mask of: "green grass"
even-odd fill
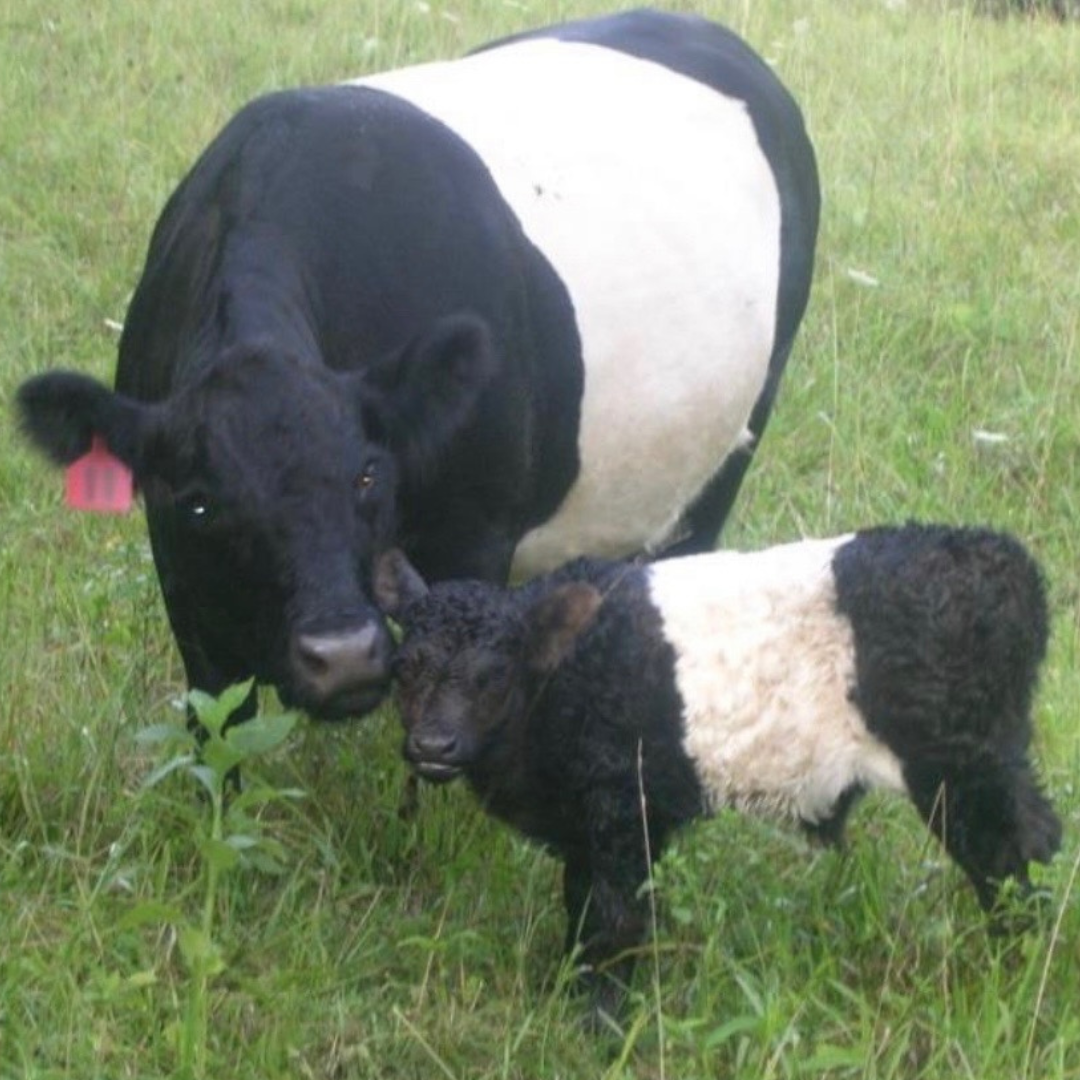
[[[814,297],[777,409],[726,539],[745,546],[914,516],[1009,527],[1031,544],[1049,576],[1055,635],[1039,698],[1037,756],[1066,826],[1064,852],[1039,878],[1051,895],[1047,926],[1017,939],[989,939],[966,885],[903,804],[872,799],[853,818],[848,855],[812,852],[788,833],[728,816],[686,832],[656,870],[658,937],[643,957],[625,1041],[596,1041],[582,1033],[559,959],[562,922],[557,866],[478,814],[464,790],[426,790],[415,819],[398,816],[404,774],[392,712],[338,730],[303,728],[266,768],[275,785],[306,789],[308,798],[267,808],[261,829],[284,847],[284,873],[234,870],[217,882],[212,923],[224,970],[208,980],[209,1016],[201,1069],[208,1077],[430,1078],[667,1077],[1080,1078],[1078,843],[1080,376],[1080,127],[1080,26],[1047,20],[983,19],[959,4],[825,0],[687,3],[732,24],[774,63],[802,101],[819,153],[826,199]],[[110,376],[116,336],[155,215],[182,172],[229,114],[254,93],[457,52],[496,34],[602,8],[597,2],[286,0],[225,4],[6,1],[0,12],[0,886],[0,1078],[178,1076],[192,982],[173,923],[132,918],[157,902],[197,920],[206,892],[192,818],[197,786],[180,776],[143,791],[156,761],[134,734],[171,718],[184,688],[138,519],[78,518],[60,508],[60,481],[19,442],[6,405],[26,375],[59,364]]]

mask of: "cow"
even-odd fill
[[[370,595],[372,560],[395,543],[429,579],[529,577],[581,552],[612,556],[645,550],[699,551],[713,546],[762,432],[808,299],[820,204],[815,158],[799,109],[769,66],[729,30],[692,16],[638,11],[559,25],[497,42],[461,59],[401,69],[342,84],[270,93],[243,107],[206,149],[163,207],[123,326],[114,390],[80,373],[52,370],[22,384],[17,401],[28,437],[56,463],[71,463],[97,439],[132,470],[143,499],[157,575],[189,685],[213,694],[247,677],[275,686],[282,700],[324,720],[364,715],[382,701],[389,684],[393,640]]]
[[[996,929],[1009,924],[996,905],[1002,880],[1013,876],[1027,890],[1029,861],[1049,861],[1061,842],[1061,823],[1036,780],[1029,759],[1032,699],[1049,637],[1044,585],[1039,567],[1015,538],[988,530],[912,524],[792,543],[750,553],[721,551],[640,564],[581,559],[512,591],[482,582],[454,581],[428,586],[399,551],[378,557],[375,596],[406,632],[395,665],[405,756],[419,776],[438,783],[463,775],[487,809],[563,859],[568,952],[578,948],[596,1017],[615,1016],[649,917],[642,887],[675,828],[725,807],[796,822],[814,839],[839,845],[846,817],[861,794],[876,787],[905,794],[968,877]]]

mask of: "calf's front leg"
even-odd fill
[[[648,925],[648,905],[640,890],[648,875],[647,850],[636,792],[628,792],[626,797],[601,792],[589,801],[589,849],[568,855],[564,872],[564,896],[567,914],[567,951],[578,950],[580,984],[590,998],[591,1018],[599,1026],[617,1022],[633,972],[636,951],[645,939]]]

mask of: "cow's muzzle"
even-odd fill
[[[294,634],[290,642],[289,659],[296,702],[317,719],[333,720],[364,715],[380,703],[389,688],[393,642],[385,626],[379,620],[369,619],[357,625],[324,630],[307,629]]]

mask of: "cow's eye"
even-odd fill
[[[373,490],[377,483],[378,479],[378,465],[374,462],[368,462],[357,475],[354,482],[355,488],[362,494],[366,494]]]
[[[186,523],[193,527],[198,528],[205,527],[213,520],[213,507],[210,498],[203,492],[198,491],[187,494],[178,500],[178,505]]]

